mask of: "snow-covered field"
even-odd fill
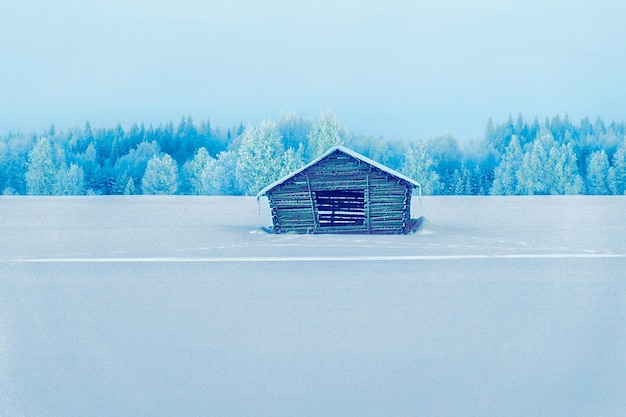
[[[271,224],[266,201],[252,198],[206,197],[86,197],[72,198],[0,197],[0,416],[574,416],[624,416],[626,402],[626,197],[428,197],[414,201],[413,215],[428,219],[422,232],[408,236],[329,236],[267,235],[260,228]]]

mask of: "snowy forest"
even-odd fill
[[[414,140],[394,140],[350,133],[332,112],[325,111],[316,119],[300,116],[293,112],[282,113],[277,119],[223,129],[212,126],[208,120],[197,123],[190,117],[183,117],[178,124],[171,122],[154,127],[136,123],[126,130],[121,126],[94,128],[87,122],[83,127],[56,130],[54,125],[44,132],[29,134],[10,133],[0,137],[0,190],[6,195],[83,195],[160,194],[225,195],[254,195],[263,187],[315,158],[334,145],[342,144],[370,158],[413,178],[422,184],[424,195],[473,195],[626,194],[626,126],[623,122],[606,124],[599,118],[593,122],[587,117],[574,125],[567,116],[529,122],[520,115],[498,124],[489,119],[481,140],[461,141],[450,135]]]

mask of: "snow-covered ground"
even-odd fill
[[[49,198],[0,197],[0,416],[480,416],[622,416],[626,406],[626,201],[624,197],[427,197],[414,201],[413,214],[427,218],[423,231],[411,236],[310,236],[265,234],[260,228],[271,224],[266,201],[252,198],[206,197],[105,197]]]

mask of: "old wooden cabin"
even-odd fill
[[[398,234],[409,233],[415,226],[415,220],[410,219],[412,190],[421,187],[417,182],[399,173],[345,147],[336,146],[308,164],[261,190],[257,197],[267,196],[270,204],[274,233],[349,233]]]

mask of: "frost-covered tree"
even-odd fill
[[[210,156],[206,148],[202,147],[196,152],[193,160],[189,161],[184,165],[183,169],[190,185],[190,193],[197,195],[207,195],[212,193],[206,181],[203,180],[203,175],[205,175],[205,171],[210,163],[214,162],[214,158]]]
[[[28,153],[32,148],[33,145],[31,140],[25,140],[22,136],[11,138],[4,138],[0,137],[0,190],[6,194],[23,194],[27,193],[25,177],[25,172],[27,167]]]
[[[130,150],[128,153],[117,160],[114,167],[115,171],[129,175],[134,178],[141,178],[145,172],[149,160],[161,154],[161,149],[156,141],[143,141],[135,148]]]
[[[460,169],[455,170],[453,177],[454,181],[452,184],[452,189],[451,194],[456,195],[472,195],[472,189],[476,187],[473,184],[473,179],[471,171],[463,164]]]
[[[126,183],[124,191],[124,195],[131,195],[135,194],[136,190],[136,189],[133,177],[128,177],[128,179]]]
[[[536,195],[534,194],[542,195],[549,194],[552,188],[554,181],[554,174],[553,170],[549,168],[549,156],[542,140],[536,139],[533,143],[532,150],[525,153],[520,171],[517,176],[519,190],[523,194]]]
[[[494,172],[494,179],[491,194],[496,195],[514,195],[520,193],[520,188],[518,184],[518,177],[523,163],[524,155],[517,136],[513,136],[504,154],[500,163],[496,168]]]
[[[49,138],[45,137],[38,140],[34,147],[28,154],[28,161],[27,170],[25,176],[28,194],[33,195],[49,195],[53,194],[55,181],[58,169],[58,167],[54,159],[54,153]]]
[[[626,143],[624,143],[616,152],[613,157],[613,163],[609,170],[608,179],[610,189],[613,194],[622,195],[626,193]]]
[[[550,150],[549,163],[548,169],[552,170],[554,174],[554,180],[552,185],[551,194],[581,194],[584,190],[584,182],[578,172],[577,158],[571,143],[567,143],[560,146],[555,146]]]
[[[144,194],[159,195],[166,195],[175,194],[178,188],[178,168],[176,163],[168,153],[162,157],[156,156],[149,160],[142,181],[142,190]]]
[[[429,139],[426,143],[427,150],[433,161],[435,171],[438,175],[440,180],[441,185],[440,194],[455,194],[455,170],[460,172],[462,163],[463,156],[457,139],[449,134],[442,136],[436,137]]]
[[[423,194],[429,195],[438,194],[440,189],[440,183],[438,174],[434,170],[434,164],[432,159],[427,150],[424,142],[420,140],[415,142],[411,142],[407,147],[405,151],[405,158],[401,170],[403,174],[417,181],[421,185]]]
[[[53,189],[53,195],[83,195],[85,192],[85,188],[84,175],[82,167],[72,163],[68,169],[64,169],[64,166],[60,166],[55,177],[55,183]]]
[[[221,194],[220,185],[221,175],[224,174],[220,168],[218,160],[214,158],[207,159],[206,163],[198,178],[199,194],[208,195]]]
[[[60,145],[52,146],[48,138],[41,138],[29,153],[28,164],[28,168],[25,175],[29,194],[34,195],[80,195],[84,194],[85,188],[84,172],[82,167],[74,163],[67,167],[65,151]]]
[[[238,195],[242,194],[237,175],[238,153],[233,151],[223,151],[218,154],[216,160],[214,177],[215,179],[215,186],[219,193],[219,194]]]
[[[345,142],[347,134],[336,115],[329,111],[322,112],[318,121],[313,126],[308,136],[308,140],[309,144],[308,148],[311,158],[315,158],[321,155],[330,148],[337,145],[343,145]]]
[[[237,166],[237,153],[233,151],[224,151],[219,153],[216,158],[212,158],[204,148],[200,148],[196,154],[193,160],[187,162],[183,169],[188,182],[190,183],[190,193],[198,195],[222,195],[226,194],[231,195],[235,195],[240,194],[236,172]]]
[[[97,163],[97,157],[95,148],[93,143],[89,143],[86,148],[85,151],[75,156],[76,162],[82,167],[84,175],[86,188],[88,188],[94,184],[96,179],[98,175],[100,168]]]
[[[281,166],[281,177],[287,175],[292,172],[298,169],[304,165],[303,160],[304,146],[300,145],[297,150],[290,148],[285,151],[283,155]]]
[[[609,193],[608,176],[610,167],[608,157],[604,150],[592,152],[590,159],[586,179],[587,193],[595,195],[605,195]]]
[[[248,126],[244,131],[241,137],[241,144],[238,151],[237,176],[241,184],[241,188],[245,194],[254,195],[264,187],[279,178],[281,173],[281,168],[285,151],[283,146],[281,137],[275,122],[266,119],[257,126]]]
[[[279,117],[277,124],[280,135],[282,136],[285,149],[293,148],[295,150],[302,146],[304,147],[304,155],[307,155],[308,136],[311,131],[313,124],[312,119],[300,117],[294,111],[281,113]]]

